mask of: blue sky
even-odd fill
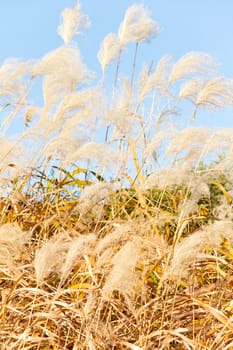
[[[162,26],[162,32],[150,45],[144,44],[139,48],[138,63],[157,61],[163,54],[171,54],[175,60],[189,51],[203,51],[208,53],[221,63],[220,72],[225,75],[233,78],[233,23],[232,19],[233,9],[233,0],[144,0],[144,4],[151,12],[153,18]],[[7,58],[16,57],[24,59],[40,58],[48,52],[63,44],[56,32],[60,19],[61,11],[65,8],[74,5],[75,0],[41,0],[37,1],[21,0],[2,0],[0,4],[0,64]],[[91,70],[99,74],[101,70],[96,57],[101,40],[110,32],[117,32],[119,25],[123,18],[126,9],[134,3],[140,3],[140,1],[124,0],[83,0],[81,2],[84,12],[88,14],[93,25],[84,32],[83,36],[76,38],[81,51],[84,61]],[[233,126],[232,110],[230,111],[224,122],[227,127]],[[126,52],[124,59],[132,67],[132,56]]]

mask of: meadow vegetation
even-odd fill
[[[0,68],[1,101],[0,172],[0,206],[0,288],[1,292],[0,329],[1,349],[64,350],[130,349],[135,350],[161,349],[233,350],[233,229],[232,225],[233,171],[233,131],[228,128],[215,129],[195,126],[195,119],[200,111],[210,112],[233,105],[233,80],[218,74],[218,64],[207,53],[189,52],[174,63],[170,56],[163,56],[156,64],[144,65],[138,74],[137,54],[142,42],[151,42],[160,32],[160,28],[143,5],[134,5],[127,10],[117,33],[110,33],[103,40],[98,55],[103,74],[99,80],[88,69],[83,61],[74,37],[91,24],[78,2],[73,8],[64,10],[58,32],[64,42],[62,46],[46,54],[41,60],[26,62],[16,59],[7,60]],[[126,56],[129,43],[135,43],[135,53],[128,77],[121,77],[121,64]],[[43,102],[33,103],[38,86],[42,88]],[[108,76],[108,69],[115,69],[116,73],[112,83]],[[179,124],[179,115],[187,120],[187,124]]]

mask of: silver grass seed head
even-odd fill
[[[41,247],[36,250],[35,255],[34,264],[35,274],[36,280],[38,284],[47,278],[50,274],[55,272],[57,273],[60,269],[60,267],[64,265],[65,257],[65,252],[70,244],[66,242],[60,237],[52,240],[45,242]]]
[[[101,174],[104,168],[108,169],[112,172],[113,164],[117,164],[118,160],[116,155],[114,149],[104,143],[98,142],[88,142],[80,147],[74,154],[71,154],[67,156],[66,163],[69,164],[74,161],[78,159],[82,161],[83,160],[88,160],[98,164],[98,169],[96,173]]]
[[[11,58],[6,60],[0,68],[0,99],[3,99],[5,103],[9,102],[10,103],[21,100],[22,106],[25,100],[27,93],[29,77],[32,71],[33,67],[33,62],[31,61],[25,62],[15,58]]]
[[[204,84],[204,80],[198,78],[194,78],[189,80],[181,87],[179,94],[179,98],[182,99],[186,99],[190,100],[193,104],[196,104],[197,98],[198,95],[202,88]]]
[[[191,75],[189,74],[207,75],[212,74],[215,72],[217,64],[211,56],[205,53],[201,52],[190,51],[179,59],[174,65],[169,78],[169,83],[173,83],[178,80],[182,80],[185,79]]]
[[[202,150],[208,139],[210,134],[208,129],[204,129],[199,127],[189,127],[177,132],[174,136],[171,142],[167,148],[166,155],[174,154],[177,155],[181,153],[186,150],[191,149]]]
[[[33,76],[42,76],[40,75],[49,76],[67,76],[67,78],[75,78],[82,83],[86,81],[86,79],[90,79],[90,74],[87,70],[86,65],[83,63],[79,48],[75,45],[71,45],[67,46],[62,46],[46,54],[34,67],[33,72]]]
[[[167,88],[168,75],[168,71],[170,64],[171,59],[169,55],[164,55],[158,62],[155,71],[151,73],[149,68],[144,66],[140,76],[138,94],[139,94],[139,98],[140,102],[142,100],[152,92],[156,90],[157,91],[162,90],[163,93],[166,92]]]
[[[195,232],[191,235],[183,239],[176,247],[174,251],[173,257],[167,270],[164,276],[164,278],[172,279],[175,278],[179,279],[183,278],[188,277],[189,273],[189,269],[195,262],[200,256],[204,257],[205,250],[207,247],[216,248],[220,246],[223,239],[224,238],[228,239],[231,243],[233,238],[232,223],[230,220],[221,220],[208,225],[202,229]]]
[[[87,15],[83,13],[79,0],[73,8],[66,8],[62,13],[62,22],[59,26],[57,30],[59,36],[63,39],[65,44],[69,44],[74,36],[78,34],[80,34],[81,30],[89,27],[91,23]]]
[[[119,57],[120,49],[120,42],[118,36],[114,33],[109,33],[104,39],[101,45],[100,49],[98,53],[98,59],[101,65],[103,71],[105,71],[108,65]]]
[[[125,14],[124,19],[120,25],[118,33],[120,44],[122,48],[130,42],[137,43],[145,41],[149,41],[158,35],[160,31],[159,25],[151,18],[149,13],[142,4],[137,4],[139,5],[134,5],[128,8]]]
[[[44,76],[43,91],[44,98],[45,104],[49,107],[60,99],[64,97],[69,93],[73,92],[80,85],[85,83],[92,78],[93,78],[93,74],[89,72],[86,66],[83,62],[79,49],[76,45],[71,45],[67,46],[62,46],[57,49],[50,52],[43,57],[38,64],[35,65],[33,71],[33,76]]]
[[[112,193],[117,189],[117,184],[115,183],[111,183],[102,182],[94,184],[93,184],[83,189],[80,196],[79,203],[76,208],[77,209],[78,209],[81,214],[85,214],[91,211],[96,206],[100,205],[100,207],[103,203],[107,203],[111,198]]]
[[[129,296],[134,295],[138,280],[137,276],[134,270],[137,264],[140,254],[140,249],[137,242],[132,241],[128,241],[114,256],[112,259],[113,266],[109,274],[106,279],[106,281],[103,287],[103,296],[109,298],[115,289],[120,292],[124,295]]]
[[[224,77],[214,77],[206,82],[206,83],[202,88],[198,94],[196,104],[201,107],[207,109],[224,108],[228,106],[229,107],[233,106],[233,79],[228,78]]]

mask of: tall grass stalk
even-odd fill
[[[139,45],[138,42],[135,44],[135,49],[134,58],[132,70],[131,79],[131,85],[133,88],[134,77],[136,66],[136,60],[137,56],[138,46]]]

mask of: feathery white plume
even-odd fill
[[[17,59],[7,59],[3,64],[0,69],[0,98],[5,98],[10,99],[10,101],[16,102],[26,94],[26,86],[25,76],[31,73],[33,66],[31,62],[24,62]]]
[[[60,236],[60,237],[52,239],[44,244],[37,250],[35,254],[34,265],[37,283],[41,283],[45,279],[52,273],[57,273],[60,271],[61,267],[64,263],[65,259],[65,253],[69,246],[69,242],[65,242],[64,237]]]
[[[157,152],[159,147],[160,147],[166,138],[167,137],[167,133],[163,131],[158,131],[155,135],[146,146],[143,151],[143,155],[145,159],[147,159],[151,156],[153,156],[154,152]]]
[[[215,71],[216,63],[210,55],[200,52],[189,52],[180,58],[174,65],[172,71],[170,75],[169,82],[172,83],[178,80],[184,79],[191,74],[207,74],[214,73]]]
[[[203,80],[198,78],[194,78],[189,80],[181,87],[179,95],[180,100],[181,99],[188,99],[194,104],[196,104],[197,97],[204,84]]]
[[[101,122],[102,124],[113,125],[117,129],[116,132],[125,135],[129,136],[133,131],[135,124],[136,116],[134,112],[135,108],[133,98],[133,92],[131,87],[127,79],[125,79],[122,85],[121,94],[115,96],[113,104],[110,109],[105,111],[104,116]]]
[[[141,75],[139,83],[139,99],[142,100],[150,93],[154,90],[161,90],[165,91],[167,83],[168,70],[170,61],[170,56],[167,55],[162,57],[159,61],[155,70],[153,73],[150,73],[147,67],[144,68],[141,74]]]
[[[128,241],[115,255],[112,260],[113,267],[107,278],[105,283],[103,287],[103,295],[106,297],[110,297],[113,291],[116,290],[120,292],[124,295],[133,295],[136,286],[138,282],[137,276],[134,270],[138,261],[140,255],[139,254],[140,250],[136,242],[132,241]]]
[[[84,137],[78,137],[71,134],[72,130],[68,130],[66,129],[65,131],[60,133],[50,141],[43,151],[44,154],[48,157],[54,156],[59,158],[62,162],[62,163],[66,164],[66,160],[70,155],[75,153],[77,149],[81,147],[82,145],[86,140],[87,139],[83,136]],[[77,125],[75,131],[77,132],[78,130]],[[49,134],[50,129],[46,132]]]
[[[194,233],[191,236],[184,238],[182,242],[178,244],[174,252],[174,254],[164,278],[178,278],[187,277],[189,272],[188,270],[190,266],[200,256],[204,257],[204,253],[206,248],[212,248],[219,247],[223,239],[223,238],[227,238],[231,242],[233,241],[233,237],[232,222],[227,220],[213,223]]]
[[[223,77],[216,77],[211,79],[203,86],[198,95],[197,98],[196,105],[204,108],[209,109],[221,108],[229,106],[233,106],[233,79],[231,79]]]
[[[170,144],[167,148],[167,152],[166,153],[167,155],[172,154],[172,153],[176,155],[180,154],[184,151],[186,151],[191,150],[192,154],[197,156],[198,157],[201,153],[203,149],[203,145],[205,145],[208,139],[210,134],[208,129],[190,127],[185,129],[178,132],[177,133],[174,137]]]
[[[23,232],[19,226],[15,223],[8,223],[0,226],[0,247],[1,245],[0,259],[1,263],[4,262],[5,257],[9,257],[18,256],[22,250],[23,247],[29,237],[29,235],[27,232]],[[3,256],[1,254],[4,249],[5,247],[5,251],[9,253],[9,256]]]
[[[120,48],[120,44],[118,36],[114,33],[109,33],[104,39],[101,45],[100,49],[98,53],[98,59],[101,65],[103,71],[105,71],[106,67],[113,61],[117,59],[119,56]]]
[[[143,190],[145,191],[152,188],[156,187],[160,189],[164,189],[167,187],[175,185],[180,186],[184,186],[190,184],[191,180],[193,181],[193,174],[191,173],[187,169],[183,169],[179,167],[171,167],[169,168],[165,168],[155,172],[148,176],[143,186]]]
[[[114,248],[118,247],[119,243],[123,241],[127,241],[132,235],[134,231],[135,234],[135,230],[134,223],[129,221],[130,222],[125,222],[120,224],[118,223],[113,223],[113,225],[114,229],[99,241],[96,247],[96,253],[100,256],[110,248]],[[102,260],[103,259],[98,259],[97,265],[100,263],[98,262]]]
[[[29,232],[23,232],[19,226],[15,223],[8,223],[0,226],[0,264],[6,266],[11,269],[15,269],[14,259],[16,259],[20,258],[21,253],[25,250],[25,245],[31,236]]]
[[[70,241],[70,237],[63,234],[61,234],[56,237],[48,241],[39,248],[36,252],[34,261],[34,265],[36,276],[37,283],[41,282],[48,277],[52,273],[56,273],[60,275],[62,280],[64,281],[72,269],[75,264],[77,258],[85,253],[90,253],[90,245],[95,241],[95,237],[93,234],[85,235],[81,236],[74,240]]]
[[[81,213],[86,214],[91,211],[97,206],[107,202],[111,197],[112,193],[116,190],[116,184],[114,183],[98,182],[100,183],[93,184],[83,189],[80,196],[78,205],[77,205],[76,209],[78,209]]]
[[[76,123],[77,124],[81,122],[89,122],[100,115],[105,105],[105,98],[102,92],[99,88],[94,88],[90,87],[92,88],[87,88],[82,90],[78,92],[74,92],[67,94],[59,106],[55,118],[56,122],[62,119],[70,120],[75,119]]]
[[[64,41],[65,44],[69,44],[74,36],[77,34],[80,34],[81,29],[88,28],[90,25],[90,21],[87,15],[85,15],[82,11],[81,6],[79,2],[77,2],[77,4],[72,8],[66,8],[62,13],[62,17],[63,21],[58,28],[57,32]]]
[[[83,256],[83,254],[87,254],[90,253],[91,248],[90,247],[91,243],[95,242],[96,236],[93,234],[88,234],[86,235],[82,235],[73,241],[71,243],[68,250],[66,255],[64,264],[61,267],[61,279],[64,281],[67,277],[77,261],[78,257]]]
[[[67,164],[69,164],[74,161],[81,160],[89,160],[94,162],[98,164],[99,168],[97,172],[100,174],[105,167],[111,170],[112,166],[116,161],[117,163],[117,158],[114,150],[105,144],[104,143],[96,142],[90,142],[83,145],[73,154],[68,155],[66,160]]]
[[[59,99],[74,91],[79,85],[87,82],[92,76],[88,71],[86,66],[83,62],[78,47],[74,45],[70,46],[63,46],[47,54],[34,68],[33,75],[36,76],[44,75],[45,79],[43,89],[45,102],[48,106],[54,103]]]
[[[219,154],[220,151],[224,151],[224,153],[232,148],[233,142],[233,129],[231,128],[219,128],[219,129],[215,131],[211,134],[210,135],[207,142],[205,146],[206,152],[209,152],[214,151]]]
[[[128,9],[125,14],[124,19],[120,26],[118,34],[120,42],[120,46],[123,47],[131,42],[137,43],[145,41],[150,41],[154,37],[158,35],[160,31],[158,24],[152,19],[147,11],[142,4],[137,4],[139,5],[134,5],[129,8]]]
[[[14,164],[17,166],[11,167],[8,171],[8,177],[13,177],[18,175],[22,170],[18,170],[17,164],[21,169],[21,167],[26,165],[28,158],[26,154],[25,155],[25,150],[22,144],[18,143],[14,140],[6,137],[6,136],[0,134],[0,162],[1,172],[2,172],[7,168],[9,163]],[[17,147],[15,147],[16,145],[17,143]]]

